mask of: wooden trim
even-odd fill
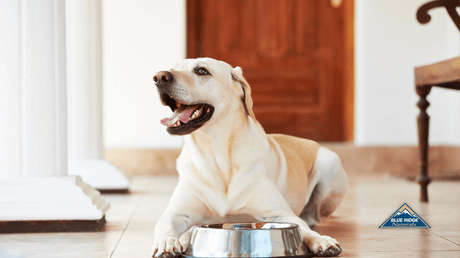
[[[106,223],[105,216],[98,220],[73,220],[69,221],[65,220],[41,221],[0,221],[0,233],[34,233],[57,232],[90,232],[101,231]]]
[[[345,10],[345,31],[344,29],[345,37],[345,45],[344,68],[344,111],[344,132],[345,140],[350,141],[354,141],[354,0],[344,0],[343,7]]]
[[[412,180],[418,175],[419,153],[417,146],[365,146],[361,147],[355,146],[351,143],[321,143],[321,145],[326,147],[338,154],[340,157],[344,168],[348,174],[360,174],[387,173],[399,177],[406,178]],[[157,176],[162,175],[177,176],[176,161],[181,151],[180,149],[114,149],[105,151],[105,158],[109,160],[115,165],[126,172],[127,175],[140,176]],[[431,178],[436,180],[443,179],[460,179],[460,159],[456,158],[460,156],[460,148],[449,146],[430,146],[429,169]]]
[[[129,194],[130,192],[130,190],[128,189],[99,189],[101,190],[97,190],[102,194]]]
[[[121,170],[126,173],[127,176],[132,175],[177,175],[176,164],[176,160],[179,156],[181,152],[181,149],[112,149],[110,150],[105,150],[104,154],[104,158],[110,161]]]
[[[186,43],[187,41],[186,48],[186,54],[187,58],[196,58],[201,56],[200,45],[199,39],[201,38],[200,31],[196,29],[200,27],[199,25],[201,22],[201,0],[186,0]]]

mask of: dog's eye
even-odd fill
[[[201,76],[210,75],[209,71],[206,69],[202,67],[198,68],[195,71],[196,74]]]

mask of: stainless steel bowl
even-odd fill
[[[185,257],[285,257],[308,257],[313,255],[305,245],[298,225],[287,223],[262,223],[231,223],[213,224],[197,226],[193,229],[188,247],[184,253]]]

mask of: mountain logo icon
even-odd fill
[[[394,212],[386,221],[379,226],[379,228],[387,228],[404,227],[427,228],[431,228],[426,222],[405,203],[401,207]]]

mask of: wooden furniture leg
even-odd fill
[[[420,98],[417,104],[418,108],[420,109],[420,113],[417,118],[418,128],[419,145],[420,157],[421,160],[420,165],[420,173],[416,180],[421,186],[421,190],[420,201],[424,202],[428,202],[428,198],[427,187],[431,180],[428,175],[428,157],[429,145],[428,141],[429,129],[429,122],[430,118],[426,112],[426,110],[430,104],[429,103],[426,98],[430,91],[432,86],[417,86],[416,91]]]

